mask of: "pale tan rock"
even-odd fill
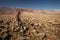
[[[7,37],[6,39],[6,36],[10,37],[10,40],[60,40],[60,13],[58,16],[58,12],[56,16],[56,13],[45,10],[33,10],[25,9],[21,9],[17,8],[19,9],[15,9],[14,8],[15,12],[7,9],[7,11],[4,9],[6,12],[1,12],[4,14],[0,14],[0,39],[4,40],[5,39],[9,40],[8,39]],[[22,25],[20,26],[18,26],[17,16],[19,16],[19,20],[20,18],[22,22]],[[18,11],[21,11],[21,15],[17,15]],[[10,11],[12,12],[9,12]],[[7,15],[7,13],[8,13],[8,14]],[[11,14],[10,15],[10,13],[11,13]],[[52,13],[53,13],[53,14],[52,15]],[[8,34],[9,34],[9,35],[8,36]]]

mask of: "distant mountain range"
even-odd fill
[[[0,14],[12,14],[18,12],[16,11],[26,12],[30,12],[40,14],[60,14],[60,12],[58,11],[56,11],[52,10],[54,11],[44,10],[34,10],[26,8],[14,8],[4,7],[0,7]]]

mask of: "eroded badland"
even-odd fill
[[[2,8],[4,7],[0,8],[0,40],[60,40],[60,12],[51,11],[45,10],[36,10],[26,9],[12,8]]]

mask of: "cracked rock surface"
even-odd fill
[[[57,16],[57,15],[50,15],[48,16],[48,15],[44,15],[45,14],[41,15],[41,14],[28,14],[28,13],[24,13],[21,15],[19,17],[18,15],[14,15],[13,13],[12,15],[0,15],[0,40],[60,40],[60,19],[59,19],[60,18],[59,15]],[[17,20],[16,16],[18,16],[19,18],[18,18],[18,20]],[[21,23],[18,23],[19,22],[19,19]],[[21,24],[22,23],[22,24]],[[20,26],[19,26],[20,25]]]

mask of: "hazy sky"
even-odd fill
[[[0,0],[0,6],[2,6],[13,7],[26,8],[36,9],[41,10],[55,10],[53,9],[58,10],[60,10],[60,0]]]

